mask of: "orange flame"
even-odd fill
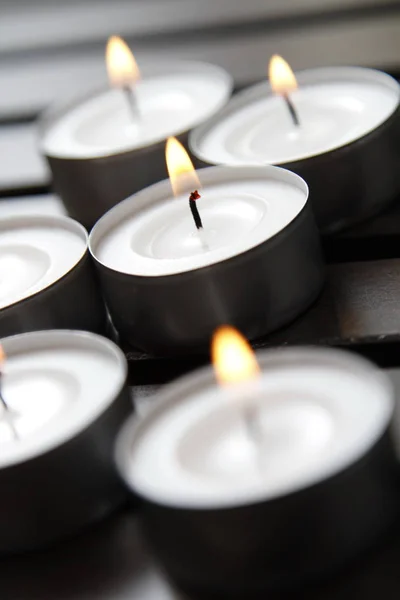
[[[259,375],[260,369],[253,351],[246,339],[235,328],[228,326],[221,326],[214,334],[212,340],[211,354],[215,372],[218,381],[221,385],[232,384],[237,384],[255,378]]]
[[[200,187],[200,182],[192,163],[183,145],[174,137],[170,137],[167,141],[166,146],[166,160],[168,172],[174,195],[177,196],[181,194],[191,192]]]
[[[0,345],[0,370],[3,367],[6,359],[6,355],[3,348],[1,344]]]
[[[289,64],[279,55],[273,55],[269,63],[269,77],[272,89],[277,94],[286,95],[296,89],[298,86],[295,76]]]
[[[140,77],[140,71],[133,55],[125,41],[121,38],[117,36],[113,36],[108,39],[106,50],[106,63],[110,84],[115,87],[125,87],[135,83]]]

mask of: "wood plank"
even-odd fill
[[[48,215],[65,215],[66,211],[59,197],[53,194],[45,194],[47,195],[42,195],[0,198],[0,218],[16,216],[41,214]]]
[[[324,246],[326,257],[329,262],[343,262],[367,260],[393,258],[400,257],[400,200],[396,200],[395,204],[383,213],[365,222],[353,227],[338,235],[324,239]]]
[[[252,345],[257,349],[290,345],[328,345],[348,347],[372,356],[385,365],[400,362],[400,356],[398,348],[400,344],[400,259],[330,265],[327,269],[327,282],[321,295],[314,305],[305,313],[288,326],[262,339],[256,340]],[[129,348],[125,348],[130,367],[130,375],[132,383],[158,383],[165,382],[208,362],[208,356],[152,357]]]
[[[21,11],[21,2],[16,0],[2,4],[2,17],[0,23],[0,53],[8,53],[23,50],[48,49],[70,44],[83,44],[103,41],[110,35],[117,33],[124,36],[139,38],[164,35],[172,32],[178,35],[185,30],[191,31],[224,26],[245,25],[252,22],[265,22],[286,19],[295,20],[305,16],[330,14],[340,11],[364,11],[372,8],[376,11],[396,7],[396,0],[326,0],[322,3],[318,0],[271,0],[248,0],[244,2],[233,2],[229,0],[147,0],[115,0],[108,2],[101,0],[73,0],[65,4],[38,0],[29,4],[23,2],[23,11]]]
[[[140,64],[144,65],[149,60],[175,60],[181,58],[213,62],[227,69],[241,85],[264,78],[269,57],[277,52],[286,57],[296,69],[325,65],[350,64],[394,68],[399,67],[400,41],[398,34],[400,23],[400,13],[395,13],[371,19],[367,18],[345,22],[332,20],[322,27],[312,23],[285,30],[277,28],[268,31],[263,28],[252,30],[240,29],[220,35],[216,32],[195,37],[189,34],[181,35],[171,40],[155,39],[148,41],[129,40]],[[104,65],[104,43],[88,49],[64,50],[46,55],[21,56],[2,60],[0,66],[0,119],[33,116],[54,100],[106,83],[106,73]]]
[[[0,126],[0,193],[4,196],[12,192],[20,191],[21,193],[25,193],[29,190],[46,190],[50,183],[50,174],[46,163],[43,157],[41,156],[37,146],[37,134],[35,125]]]

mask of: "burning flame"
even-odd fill
[[[200,182],[192,163],[183,145],[174,137],[170,137],[167,141],[166,146],[166,160],[168,172],[174,195],[177,196],[184,193],[191,192],[200,187]]]
[[[276,93],[282,95],[287,95],[298,87],[297,81],[289,64],[279,55],[273,55],[269,63],[269,77],[272,89]]]
[[[6,359],[6,355],[3,348],[1,344],[0,345],[0,371],[4,365]]]
[[[218,381],[221,385],[232,384],[237,384],[257,377],[260,371],[254,352],[247,341],[235,328],[228,326],[222,326],[216,330],[213,336],[211,354],[215,372]]]
[[[133,55],[125,41],[121,38],[117,36],[113,36],[108,39],[106,50],[106,63],[110,85],[117,87],[126,87],[136,82],[140,77],[140,71]]]

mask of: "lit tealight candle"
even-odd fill
[[[395,176],[400,155],[399,147],[400,131],[400,85],[389,76],[379,71],[352,67],[316,69],[300,72],[295,77],[288,63],[278,56],[273,56],[269,66],[270,81],[252,87],[238,94],[223,110],[194,132],[190,140],[191,149],[203,164],[247,165],[252,164],[274,164],[290,168],[306,179],[311,189],[315,212],[321,228],[328,230],[340,228],[349,222],[368,216],[392,199],[400,192],[400,177]]]
[[[105,331],[107,322],[105,309],[93,271],[93,266],[88,255],[88,235],[84,228],[72,219],[62,216],[21,215],[0,218],[0,334],[4,336],[33,330],[57,328],[74,329],[82,329],[100,333]]]
[[[124,497],[113,468],[112,449],[115,432],[131,410],[129,394],[125,386],[127,371],[126,361],[120,350],[110,340],[84,332],[53,330],[24,334],[4,339],[1,366],[0,445],[0,526],[1,532],[0,553],[12,552],[40,546],[74,533],[86,524],[98,519]]]
[[[204,369],[166,387],[154,400],[154,408],[140,420],[132,419],[125,425],[117,444],[117,461],[124,478],[133,491],[143,501],[145,524],[153,548],[172,581],[190,597],[262,597],[271,588],[295,585],[301,580],[337,568],[370,544],[397,515],[397,463],[388,430],[393,411],[393,393],[386,377],[367,361],[349,353],[327,349],[302,349],[271,351],[259,354],[259,366],[247,342],[233,328],[221,327],[214,336],[213,351],[219,388],[211,369]]]
[[[90,237],[90,248],[98,267],[111,316],[120,335],[131,344],[152,353],[167,353],[207,348],[210,335],[220,322],[234,322],[251,338],[259,337],[294,318],[314,300],[322,285],[323,271],[318,235],[308,203],[308,189],[304,181],[288,171],[272,167],[226,168],[207,169],[196,173],[184,148],[175,138],[167,142],[166,155],[171,182],[167,180],[146,189],[122,202],[107,213],[95,226]]]
[[[118,88],[124,91],[133,119],[137,119],[139,115],[135,86],[140,77],[140,71],[135,59],[128,46],[122,39],[117,36],[112,36],[108,41],[106,49],[106,65],[111,86]],[[129,134],[133,134],[131,127]],[[122,127],[122,132],[126,129]]]
[[[116,203],[136,191],[164,177],[165,171],[162,153],[164,140],[171,135],[187,135],[188,130],[202,122],[223,106],[230,94],[232,85],[231,78],[221,69],[215,66],[201,63],[182,62],[144,66],[142,76],[134,57],[125,42],[114,35],[107,44],[106,59],[111,89],[78,100],[48,115],[44,123],[41,147],[49,160],[56,186],[70,214],[88,226],[92,226],[99,216]]]

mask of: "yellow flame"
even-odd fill
[[[174,195],[177,196],[181,194],[191,192],[200,187],[200,182],[192,163],[183,145],[174,137],[170,137],[167,141],[166,146],[166,160],[168,172]]]
[[[212,360],[217,379],[221,385],[232,384],[237,384],[257,377],[260,371],[254,352],[245,338],[235,328],[228,326],[222,326],[216,330],[213,336],[211,350]]]
[[[279,55],[273,55],[269,64],[269,77],[272,89],[277,94],[285,95],[298,88],[298,85],[295,76],[289,64]]]
[[[133,55],[125,41],[121,38],[117,36],[113,36],[108,39],[106,50],[106,63],[110,85],[117,87],[124,87],[135,83],[140,77],[140,71]]]

